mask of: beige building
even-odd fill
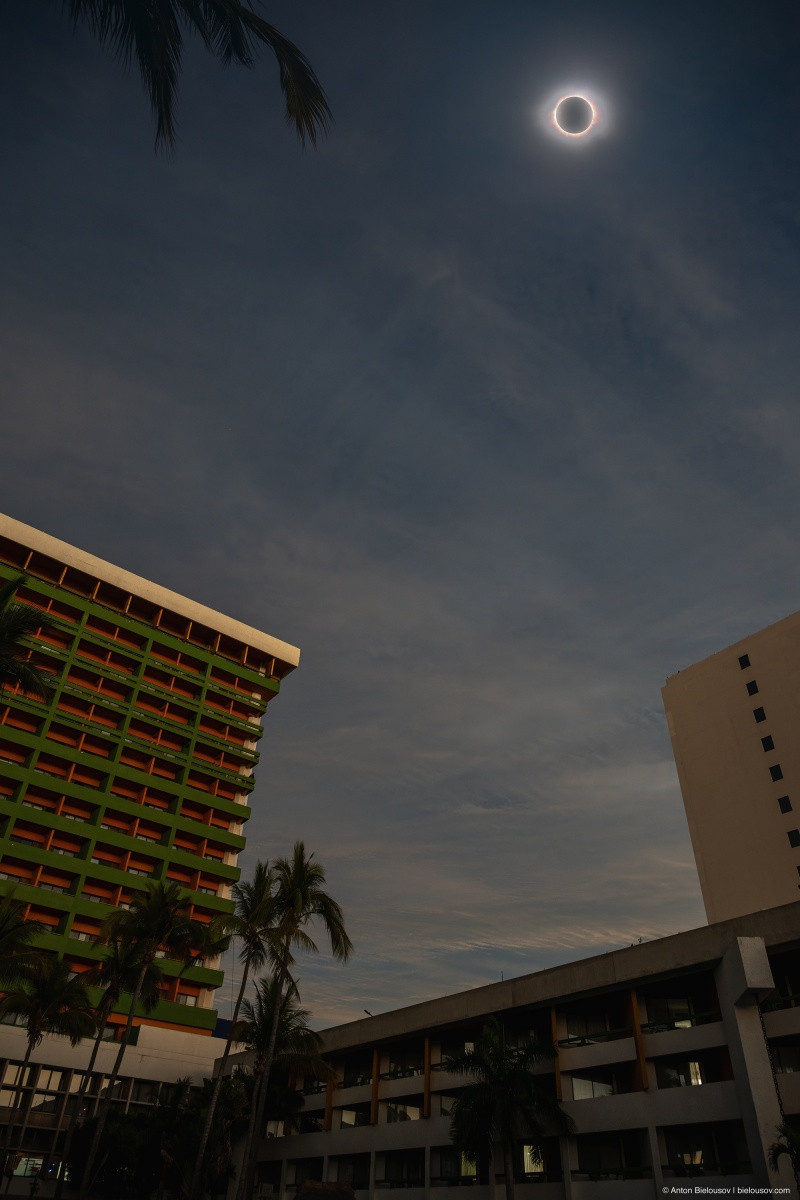
[[[800,894],[800,617],[797,612],[667,679],[662,693],[707,916],[711,922],[796,901]]]

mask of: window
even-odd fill
[[[738,658],[740,669],[744,670],[750,666],[750,660],[748,655],[744,654]]]
[[[757,684],[755,680],[752,680],[746,683],[746,689],[749,696],[757,695],[759,689]]]
[[[187,1006],[193,1007],[197,1005],[197,996],[184,993],[178,993],[177,998],[177,1003]]]
[[[765,722],[766,718],[765,711],[763,707],[759,707],[753,710],[753,715],[756,722],[757,723]]]
[[[606,1078],[572,1075],[573,1095],[574,1100],[613,1095],[615,1090],[613,1080]]]
[[[773,738],[770,734],[766,736],[761,738],[762,747],[765,752],[773,751],[775,747]]]
[[[523,1147],[523,1171],[525,1175],[533,1175],[535,1176],[544,1174],[544,1161],[541,1153],[541,1149],[538,1145],[526,1144]]]
[[[794,829],[787,832],[787,836],[791,847],[795,848],[800,847],[800,829]]]
[[[703,1084],[705,1080],[700,1062],[696,1060],[672,1060],[656,1062],[656,1069],[657,1085],[659,1089],[689,1086],[698,1086]]]
[[[387,1105],[387,1122],[392,1123],[416,1120],[421,1119],[421,1108],[417,1106],[413,1105],[395,1102],[389,1102]]]
[[[800,1069],[800,1045],[795,1041],[773,1042],[771,1050],[776,1073],[797,1073]]]
[[[344,1128],[364,1126],[370,1124],[370,1109],[369,1105],[361,1105],[341,1110],[341,1127]]]
[[[769,768],[769,770],[772,781],[780,781],[783,777],[783,773],[779,764],[775,764]]]
[[[789,796],[783,796],[778,799],[778,802],[781,813],[785,814],[792,811],[792,805]]]

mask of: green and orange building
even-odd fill
[[[264,714],[284,678],[300,662],[298,649],[7,517],[0,517],[0,578],[24,577],[17,598],[48,615],[49,623],[29,640],[33,662],[52,675],[53,689],[46,702],[15,690],[0,690],[0,889],[13,886],[29,917],[48,927],[41,943],[64,958],[77,972],[91,966],[102,953],[93,942],[109,909],[125,905],[150,881],[177,881],[189,894],[191,915],[204,922],[232,910],[231,885],[239,878],[238,855],[243,849]],[[146,1022],[162,1028],[211,1035],[217,1019],[212,1000],[223,974],[209,966],[180,972],[180,964],[164,962],[163,998]]]

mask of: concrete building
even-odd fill
[[[14,888],[29,916],[48,927],[40,944],[82,972],[102,954],[91,942],[111,907],[125,905],[150,880],[178,882],[190,893],[190,915],[205,922],[232,909],[231,886],[237,879],[264,711],[300,658],[296,648],[2,515],[0,519],[0,580],[26,576],[17,598],[47,614],[53,624],[30,639],[33,662],[53,675],[54,689],[46,701],[8,689],[0,690],[0,889]],[[181,964],[164,960],[163,998],[151,1015],[139,1020],[138,1045],[128,1053],[119,1094],[125,1104],[149,1102],[158,1086],[191,1073],[198,1081],[211,1070],[221,1044],[212,1036],[217,1022],[212,995],[224,977],[213,965],[181,971]],[[32,1104],[26,1173],[57,1159],[56,1128],[89,1053],[88,1043],[73,1052],[63,1040],[49,1038],[42,1044],[25,1085]],[[16,1083],[25,1040],[21,1030],[0,1025],[0,1124]],[[100,1059],[91,1095],[100,1096],[112,1051]],[[126,1015],[111,1017],[118,1031]]]
[[[543,1162],[537,1162],[523,1141],[517,1146],[518,1200],[648,1200],[673,1192],[739,1188],[775,1188],[774,1194],[797,1196],[794,1178],[784,1157],[779,1172],[769,1170],[766,1159],[780,1122],[800,1115],[800,902],[357,1021],[324,1031],[325,1048],[339,1079],[319,1091],[310,1083],[298,1134],[274,1126],[260,1148],[258,1195],[290,1200],[308,1179],[353,1184],[358,1200],[371,1200],[378,1191],[402,1189],[404,1200],[430,1200],[440,1187],[469,1187],[469,1200],[491,1200],[502,1180],[502,1159],[498,1154],[490,1182],[478,1180],[449,1144],[449,1115],[453,1098],[465,1080],[446,1071],[444,1059],[476,1039],[487,1016],[499,1016],[513,1036],[534,1034],[556,1044],[556,1059],[539,1073],[542,1085],[561,1101],[578,1129],[575,1137],[545,1138]]]
[[[662,693],[707,916],[710,922],[794,901],[800,894],[800,620],[798,612],[668,678]]]

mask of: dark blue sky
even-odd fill
[[[139,80],[44,2],[6,19],[0,57],[3,267],[0,277],[2,380],[8,451],[1,485],[3,511],[301,646],[304,659],[269,716],[246,861],[285,852],[298,835],[317,850],[347,911],[359,954],[351,968],[308,967],[302,992],[320,1021],[337,1020],[702,923],[702,908],[658,691],[667,674],[798,608],[798,233],[800,20],[794,3],[676,3],[309,3],[275,3],[264,13],[307,53],[327,89],[337,125],[320,148],[303,152],[285,127],[273,61],[251,72],[222,68],[193,45],[186,50],[176,155],[153,155],[153,123]],[[549,101],[577,87],[597,101],[603,122],[585,142],[561,140],[544,120]]]

